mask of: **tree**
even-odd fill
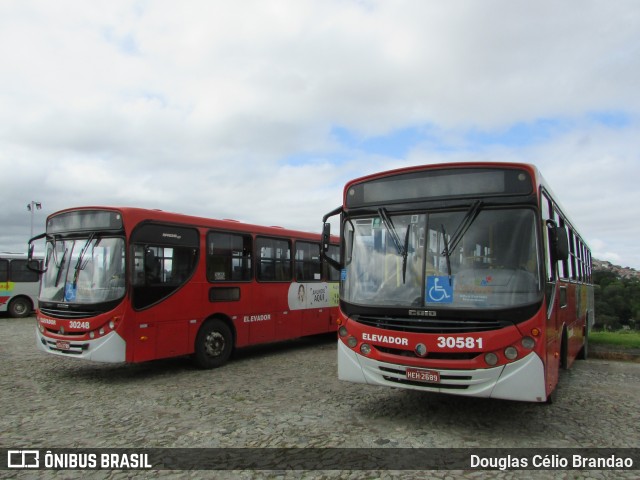
[[[613,271],[595,271],[593,275],[595,304],[595,323],[594,328],[601,328],[611,330],[616,330],[626,326],[632,328],[640,328],[640,281],[635,278],[621,278]]]

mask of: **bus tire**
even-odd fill
[[[569,370],[568,345],[568,332],[564,326],[561,340],[560,363],[560,370]]]
[[[587,320],[587,325],[585,326],[583,344],[579,352],[578,351],[577,359],[582,360],[586,360],[588,357],[588,322]]]
[[[10,301],[8,307],[8,311],[10,316],[16,318],[23,318],[29,316],[32,310],[32,305],[30,300],[24,297],[16,297]]]
[[[204,369],[208,369],[220,367],[226,363],[230,356],[233,348],[233,338],[232,333],[227,324],[218,319],[214,319],[205,322],[201,327],[196,337],[195,344],[194,359],[197,366]]]

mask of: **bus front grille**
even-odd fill
[[[66,310],[51,308],[45,308],[41,306],[39,309],[41,313],[48,316],[53,318],[64,319],[80,319],[92,317],[96,315],[95,311]]]
[[[355,315],[350,318],[358,323],[372,327],[388,330],[416,333],[449,334],[480,332],[498,330],[512,325],[514,323],[494,320],[485,321],[475,320],[455,320],[441,319],[419,318],[412,317],[408,318],[396,317]]]
[[[419,358],[435,360],[472,360],[482,353],[480,352],[429,352],[424,356],[420,357],[412,350],[405,350],[386,347],[378,345],[373,345],[373,348],[383,353],[404,357]]]
[[[472,377],[467,375],[453,375],[441,374],[440,377],[441,382],[437,384],[431,384],[410,380],[404,377],[405,373],[404,369],[402,370],[385,367],[378,367],[383,376],[384,380],[404,385],[408,385],[415,386],[427,389],[433,388],[455,390],[464,390],[470,387],[468,383],[472,381]],[[384,373],[392,374],[390,375],[384,375]]]

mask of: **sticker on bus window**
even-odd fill
[[[437,303],[444,304],[453,303],[453,280],[450,281],[449,276],[427,276],[426,297],[426,303]]]
[[[65,287],[64,296],[64,300],[67,302],[75,301],[76,297],[76,287],[71,283],[66,283]]]

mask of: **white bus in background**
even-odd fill
[[[31,315],[35,308],[39,292],[40,281],[39,276],[36,272],[32,271],[27,268],[27,255],[4,253],[0,253],[0,312],[8,312],[11,317],[19,318]],[[36,261],[41,262],[41,258]]]

